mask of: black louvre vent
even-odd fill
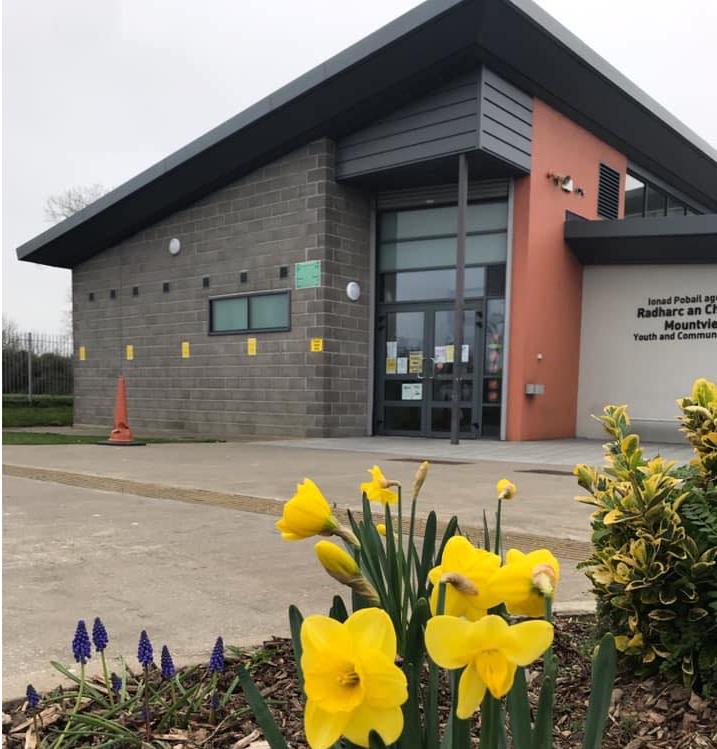
[[[620,180],[620,173],[608,166],[601,163],[599,173],[598,201],[597,210],[598,215],[604,218],[613,220],[618,218],[619,212]]]

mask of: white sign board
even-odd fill
[[[422,383],[402,383],[402,400],[422,400]]]

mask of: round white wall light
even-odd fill
[[[346,289],[346,294],[349,299],[354,302],[359,300],[361,293],[361,289],[359,283],[352,281],[347,284]]]
[[[168,248],[170,254],[175,255],[179,254],[181,247],[181,241],[177,238],[172,238],[169,243]]]

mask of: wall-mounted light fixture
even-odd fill
[[[180,253],[181,247],[181,243],[179,239],[175,237],[175,238],[170,239],[168,247],[169,253],[172,255],[176,255]]]
[[[354,302],[359,300],[361,293],[361,289],[359,284],[354,281],[350,281],[346,287],[346,294],[349,299]]]
[[[574,181],[570,175],[564,175],[550,172],[545,176],[553,181],[554,185],[560,187],[565,192],[572,193],[574,190]]]

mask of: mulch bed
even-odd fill
[[[618,675],[603,749],[717,749],[717,698],[704,699],[679,686],[665,682],[659,678],[637,679],[624,673]],[[556,653],[559,665],[556,694],[554,743],[555,749],[573,749],[581,746],[583,725],[590,689],[590,655],[593,645],[594,618],[582,616],[561,616],[556,619]],[[302,730],[303,709],[302,696],[297,686],[290,641],[274,637],[251,655],[249,666],[254,680],[269,704],[290,746],[294,749],[306,748]],[[194,716],[189,728],[153,736],[151,746],[178,749],[244,749],[262,738],[240,692],[231,697],[217,717],[217,726],[209,725],[207,714]],[[23,703],[4,704],[3,746],[12,749],[25,746]],[[535,707],[541,674],[537,668],[528,674],[530,697]],[[234,677],[231,658],[229,653],[222,684],[226,690]],[[123,717],[126,726],[135,725],[139,736],[143,735],[141,716]],[[200,678],[202,671],[193,670],[194,678]],[[447,688],[442,696],[447,700]],[[62,718],[55,725],[62,726]]]

